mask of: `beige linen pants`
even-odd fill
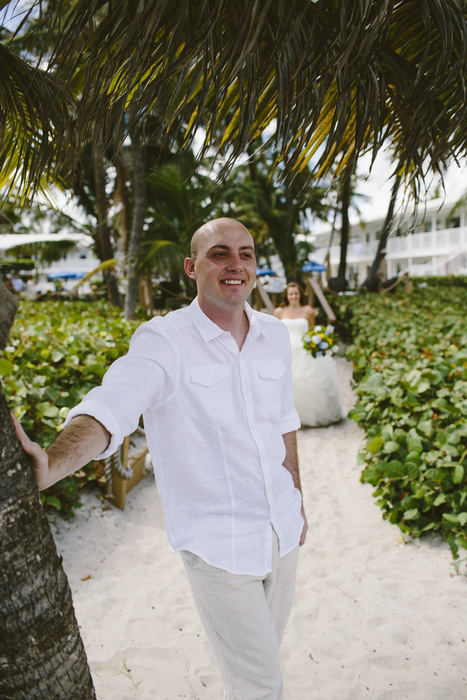
[[[283,700],[283,682],[280,667],[279,649],[292,606],[295,589],[299,547],[283,557],[279,558],[277,537],[274,532],[272,571],[263,577],[233,574],[209,565],[196,555],[182,550],[181,555],[187,572],[194,600],[214,655],[219,666],[224,684],[224,700]]]

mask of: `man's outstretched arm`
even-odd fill
[[[106,449],[110,441],[110,434],[102,424],[91,416],[80,414],[73,419],[46,450],[42,449],[39,444],[31,441],[14,415],[12,417],[15,426],[16,434],[24,450],[31,458],[31,464],[39,490],[45,489],[81,468]]]

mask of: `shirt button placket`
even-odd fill
[[[258,435],[255,427],[253,405],[251,391],[251,387],[249,374],[247,366],[240,354],[239,359],[239,365],[242,393],[246,409],[248,423],[252,435],[258,450],[264,482],[265,489],[270,508],[272,511],[272,494],[271,477],[264,451],[264,447]]]
[[[249,427],[254,434],[254,417],[252,399],[250,381],[248,370],[244,360],[239,354],[239,370],[242,394],[245,405]]]

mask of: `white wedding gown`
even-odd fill
[[[342,419],[344,415],[339,392],[337,372],[334,360],[329,356],[315,358],[303,348],[303,336],[309,328],[307,319],[303,318],[291,319],[283,317],[282,322],[286,324],[290,336],[292,349],[292,366],[295,408],[298,412],[303,426],[319,427],[329,425]]]

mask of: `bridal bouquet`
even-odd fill
[[[334,332],[334,327],[330,325],[323,327],[325,326],[316,325],[303,336],[303,346],[314,358],[327,355],[333,355],[338,349]]]

